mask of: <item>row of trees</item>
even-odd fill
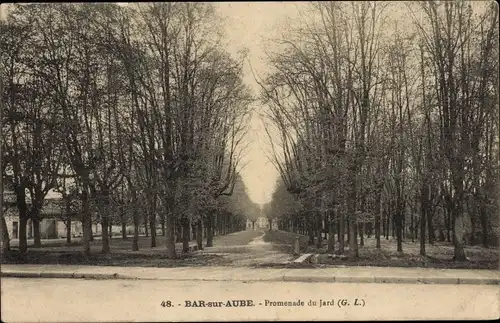
[[[194,223],[199,237],[204,227],[207,234],[207,246],[211,246],[215,227],[221,232],[240,229],[244,226],[242,214],[219,197],[231,195],[238,179],[238,169],[243,152],[242,139],[245,133],[252,96],[242,81],[242,65],[244,53],[234,58],[225,50],[218,17],[212,4],[192,3],[95,4],[35,4],[11,5],[7,19],[1,23],[3,102],[2,133],[2,179],[13,187],[20,220],[20,253],[26,253],[26,223],[29,218],[34,224],[35,246],[40,244],[39,225],[41,212],[45,198],[50,191],[59,191],[67,204],[68,214],[72,206],[77,209],[77,220],[82,221],[84,254],[90,254],[93,215],[102,225],[102,252],[109,252],[109,231],[112,215],[132,219],[134,226],[133,250],[138,250],[139,225],[145,221],[148,225],[152,248],[156,246],[156,231],[158,220],[166,237],[168,257],[175,258],[175,227],[182,226],[184,246],[189,242],[190,225]]]
[[[262,215],[261,205],[252,201],[247,194],[244,197],[238,200],[239,205],[240,209],[245,210],[242,212],[246,215],[246,220],[249,221],[247,225],[247,230],[249,225],[251,225],[251,229],[255,230],[255,225],[258,220]]]
[[[279,138],[278,142],[271,142],[273,161],[282,176],[270,207],[277,211],[282,229],[307,233],[313,245],[315,236],[320,247],[322,227],[326,227],[332,240],[328,251],[333,251],[333,236],[337,232],[340,252],[344,253],[347,232],[350,258],[358,258],[358,244],[364,245],[364,234],[374,232],[378,249],[381,237],[395,231],[398,251],[402,251],[404,233],[420,238],[420,254],[425,255],[426,240],[436,240],[434,223],[439,216],[454,244],[454,260],[466,260],[464,249],[465,229],[469,226],[470,242],[475,243],[477,230],[481,230],[482,243],[488,246],[490,236],[498,234],[498,193],[499,179],[498,38],[498,7],[493,2],[441,1],[411,3],[337,2],[312,3],[298,26],[275,42],[281,49],[269,54],[270,72],[261,82],[262,99],[268,108],[267,132],[270,138]]]

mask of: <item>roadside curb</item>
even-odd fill
[[[77,279],[92,279],[96,280],[101,279],[140,279],[126,276],[119,275],[118,273],[111,274],[89,273],[82,273],[60,272],[1,272],[0,277],[11,278],[51,278],[66,279],[70,278]]]
[[[441,277],[397,277],[353,276],[296,276],[287,274],[280,276],[260,278],[228,278],[217,278],[209,279],[165,277],[141,277],[115,273],[111,274],[93,273],[52,272],[31,272],[9,271],[0,273],[0,277],[11,278],[53,278],[66,279],[70,278],[75,279],[110,280],[112,279],[133,280],[192,281],[220,281],[255,282],[271,281],[278,282],[299,282],[322,283],[365,283],[400,284],[442,284],[455,285],[459,284],[476,285],[500,285],[500,279],[490,278],[463,278]]]
[[[440,284],[455,285],[459,284],[466,285],[464,284],[475,285],[500,285],[500,279],[474,278],[467,278],[463,279],[459,278],[441,277],[431,277],[427,278],[421,277],[376,277],[366,276],[356,277],[336,276],[328,277],[310,276],[306,277],[298,276],[283,276],[283,281],[294,282],[340,283],[374,283],[397,284]]]

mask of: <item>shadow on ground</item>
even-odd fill
[[[300,234],[300,245],[301,253],[309,253],[318,254],[317,258],[313,259],[313,263],[299,264],[263,264],[259,267],[278,268],[322,268],[334,266],[369,266],[392,267],[450,268],[463,269],[499,269],[499,257],[497,248],[486,248],[479,246],[470,246],[465,249],[468,261],[453,261],[453,244],[440,242],[426,246],[427,255],[424,257],[419,255],[419,243],[403,242],[403,253],[396,252],[396,240],[388,240],[382,239],[380,250],[375,247],[376,239],[365,237],[365,246],[359,246],[359,259],[345,259],[333,258],[327,252],[326,239],[320,249],[315,246],[308,245],[308,237]],[[283,252],[294,253],[292,246],[295,238],[295,234],[282,231],[267,231],[263,239],[272,244],[274,248]],[[337,255],[339,246],[337,241],[335,248]],[[348,251],[348,246],[346,242],[345,255]]]
[[[207,255],[181,254],[175,259],[169,259],[164,251],[163,253],[134,253],[114,252],[109,254],[95,253],[86,258],[82,252],[69,251],[67,252],[58,252],[42,250],[31,250],[26,256],[22,257],[18,251],[13,251],[8,255],[2,257],[1,264],[46,264],[69,265],[117,266],[128,267],[126,266],[137,267],[165,267],[163,268],[180,267],[215,266],[228,265],[228,261],[222,256],[216,255]]]
[[[66,245],[62,243],[51,245],[45,245],[40,248],[30,248],[27,254],[22,256],[15,247],[9,254],[1,255],[0,264],[41,264],[74,265],[154,267],[162,267],[166,268],[177,267],[222,266],[247,267],[263,263],[282,263],[293,258],[288,254],[277,251],[269,244],[261,240],[265,232],[250,230],[214,237],[214,247],[206,247],[202,250],[183,254],[181,244],[176,245],[178,258],[174,259],[168,258],[165,246],[165,238],[160,236],[156,238],[157,246],[153,248],[149,247],[151,238],[145,237],[139,237],[139,251],[131,251],[131,239],[124,240],[117,238],[111,239],[111,252],[106,254],[101,253],[102,244],[100,240],[94,240],[91,244],[91,255],[85,258],[81,245],[77,244]]]

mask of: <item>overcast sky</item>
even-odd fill
[[[228,51],[236,54],[238,50],[246,47],[249,51],[248,58],[251,65],[256,74],[263,76],[266,71],[265,56],[266,39],[272,38],[279,35],[283,28],[283,24],[298,17],[300,7],[305,3],[287,2],[221,2],[216,4],[220,14],[226,19],[226,34],[229,45]],[[267,143],[268,141],[259,114],[263,108],[256,103],[251,121],[251,129],[246,139],[249,145],[243,163],[246,164],[241,173],[248,190],[251,199],[257,203],[267,203],[270,199],[278,174],[275,168],[268,160],[264,152],[269,150]],[[259,87],[252,75],[249,64],[245,64],[245,82],[253,89],[255,94],[259,94]]]

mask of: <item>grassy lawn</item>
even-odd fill
[[[327,252],[326,240],[323,241],[323,245],[321,249],[308,245],[308,237],[301,235],[300,240],[301,253],[310,253],[319,254],[316,265],[320,265],[374,266],[401,267],[457,268],[470,269],[499,269],[499,256],[497,248],[486,248],[479,246],[468,246],[465,250],[468,260],[464,262],[453,261],[453,244],[444,242],[438,242],[433,245],[426,244],[426,250],[427,256],[423,257],[419,255],[419,243],[409,241],[403,242],[403,253],[401,254],[396,251],[396,240],[390,238],[389,240],[381,239],[381,249],[376,249],[376,241],[374,237],[368,238],[365,237],[365,246],[359,246],[359,259],[337,259],[330,258]],[[292,245],[296,234],[280,231],[267,231],[264,237],[264,241],[276,244],[276,248],[280,248],[284,252],[293,253]],[[348,250],[348,243],[345,246],[346,255]],[[338,241],[335,246],[335,250],[338,250]]]
[[[170,259],[166,257],[166,252],[158,249],[146,251],[130,252],[113,252],[109,254],[95,253],[91,254],[90,257],[84,257],[83,253],[71,251],[61,252],[40,249],[38,250],[31,250],[24,259],[20,258],[16,251],[12,252],[9,256],[5,257],[2,256],[1,263],[6,264],[38,264],[81,265],[104,266],[121,266],[125,267],[129,266],[138,267],[162,267],[166,268],[177,267],[212,266],[221,265],[225,265],[227,261],[223,257],[215,255],[204,255],[184,254],[178,251],[179,259]]]
[[[295,234],[287,232],[281,231],[266,231],[263,240],[266,242],[272,243],[274,248],[282,252],[290,253],[294,255],[293,246],[295,239]],[[309,249],[308,242],[308,237],[303,235],[299,235],[300,240],[300,249],[303,254]]]
[[[263,234],[263,231],[253,230],[245,230],[247,231],[242,231],[235,233],[224,235],[214,237],[214,246],[227,246],[246,245],[259,236]]]
[[[81,237],[72,238],[72,242],[69,246],[65,239],[50,239],[42,240],[42,246],[39,248],[51,251],[80,251],[82,247]],[[116,251],[131,250],[133,237],[131,235],[127,236],[127,239],[122,239],[121,235],[115,235],[110,240],[110,245],[111,251]],[[92,252],[99,252],[102,247],[102,243],[101,236],[97,235],[90,243]],[[138,241],[139,249],[143,249],[150,248],[151,244],[151,238],[141,235]],[[165,246],[165,237],[157,234],[156,239],[156,246]],[[33,247],[33,243],[28,243],[28,250],[38,250]],[[18,249],[18,243],[13,244],[13,249]]]
[[[227,265],[232,262],[225,257],[215,254],[182,253],[181,243],[176,244],[178,259],[170,259],[166,257],[165,236],[156,236],[156,247],[151,249],[151,237],[139,236],[139,251],[132,252],[132,236],[125,240],[118,236],[114,236],[110,242],[111,254],[101,254],[102,242],[99,238],[91,242],[91,256],[85,258],[83,254],[81,243],[76,241],[69,245],[62,241],[56,241],[43,244],[41,248],[30,248],[25,258],[21,258],[15,247],[9,255],[1,255],[0,263],[7,264],[62,264],[108,266],[127,266],[160,267],[213,266]],[[238,245],[245,245],[263,233],[254,230],[214,237],[214,248],[205,248],[206,251],[220,247],[227,247],[231,248]],[[189,244],[195,244],[194,240]]]

